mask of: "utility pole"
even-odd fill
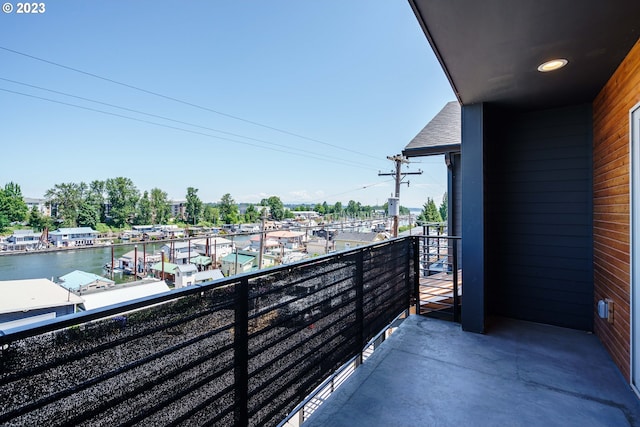
[[[401,167],[403,163],[408,164],[409,160],[400,154],[393,156],[387,156],[387,159],[393,161],[395,164],[395,171],[391,171],[390,173],[383,173],[379,172],[377,176],[395,176],[395,197],[398,203],[397,210],[394,214],[393,236],[397,238],[399,227],[399,209],[400,187],[403,178],[408,175],[418,175],[423,174],[421,170],[414,172],[401,172]],[[405,183],[409,186],[409,180]]]

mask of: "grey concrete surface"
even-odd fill
[[[463,332],[458,324],[412,315],[398,329],[302,426],[307,427],[332,426],[509,426],[640,426],[640,402],[596,337],[589,333],[551,326],[508,319],[495,319],[486,335]]]

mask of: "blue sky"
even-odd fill
[[[238,202],[255,202],[274,194],[287,203],[317,203],[355,200],[367,204],[384,203],[395,189],[390,177],[378,177],[378,171],[390,172],[394,165],[385,157],[397,154],[454,95],[406,0],[252,1],[192,1],[47,0],[44,14],[0,14],[0,186],[12,180],[20,185],[26,197],[40,197],[57,183],[99,180],[121,176],[130,177],[141,192],[158,186],[175,199],[184,199],[187,187],[196,187],[203,202],[216,202],[227,192]],[[420,208],[429,196],[439,202],[446,188],[446,170],[440,157],[421,159],[404,170],[424,170],[422,175],[410,177],[411,185],[401,187],[401,205]]]

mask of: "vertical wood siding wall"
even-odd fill
[[[614,302],[614,323],[610,324],[595,315],[595,331],[626,378],[630,380],[630,223],[629,110],[640,101],[640,40],[630,52],[626,58],[593,102],[593,116],[594,220],[593,226],[594,244],[594,301],[610,297]]]

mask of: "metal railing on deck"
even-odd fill
[[[416,252],[417,259],[415,263],[419,279],[415,289],[416,301],[416,313],[433,317],[448,318],[456,322],[460,322],[462,291],[462,271],[459,265],[459,249],[460,237],[446,235],[446,227],[441,224],[424,226],[423,235],[418,236],[419,246]]]
[[[416,277],[415,238],[401,238],[289,265],[172,291],[161,295],[0,332],[0,424],[23,425],[135,425],[276,425],[339,367],[355,357],[361,359],[363,350],[378,332],[408,308]]]

